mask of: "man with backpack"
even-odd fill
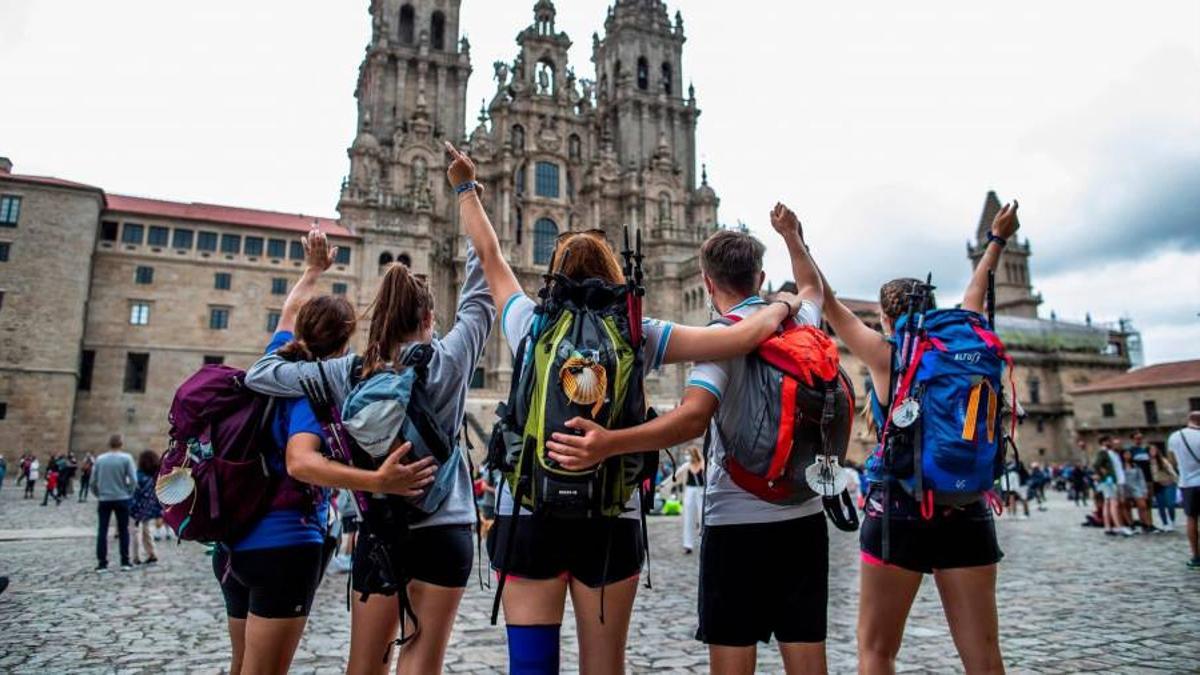
[[[676,409],[642,425],[628,429],[606,430],[592,423],[581,423],[582,437],[555,433],[548,444],[552,459],[567,467],[587,466],[611,455],[676,445],[707,433],[708,458],[700,565],[698,639],[709,645],[711,673],[752,673],[756,667],[756,644],[776,637],[788,672],[825,672],[826,609],[828,590],[828,539],[821,496],[813,496],[797,503],[774,503],[753,488],[762,478],[723,442],[747,429],[761,429],[790,449],[803,431],[783,429],[753,414],[754,403],[767,382],[757,378],[772,371],[757,366],[754,356],[717,363],[699,363],[692,369],[682,401]],[[723,229],[710,237],[701,248],[701,267],[712,306],[729,322],[737,322],[769,305],[759,294],[763,281],[763,244],[747,232]],[[823,291],[820,277],[808,254],[797,217],[780,203],[771,213],[772,226],[785,239],[802,303],[794,321],[801,326],[820,326]],[[790,426],[795,419],[780,413],[770,419]],[[842,393],[831,388],[829,396],[852,408]],[[838,379],[836,361],[831,381]],[[842,420],[848,434],[848,419]]]
[[[1200,519],[1200,410],[1194,410],[1189,413],[1187,425],[1171,434],[1168,440],[1168,450],[1174,457],[1178,470],[1179,484],[1183,498],[1183,507],[1187,522],[1186,529],[1192,558],[1187,563],[1189,568],[1200,569],[1200,537],[1198,537],[1198,519]]]
[[[109,439],[109,450],[98,457],[93,467],[91,490],[98,500],[98,532],[96,549],[98,562],[96,572],[105,572],[108,568],[108,550],[107,533],[110,520],[116,514],[121,564],[121,570],[132,570],[129,553],[129,512],[132,498],[137,487],[136,467],[132,456],[123,450],[122,435],[114,434]]]

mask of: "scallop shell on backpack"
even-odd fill
[[[195,481],[191,474],[191,469],[184,467],[177,467],[169,473],[158,478],[156,482],[155,490],[159,501],[165,506],[171,506],[181,503],[191,495],[195,488]]]

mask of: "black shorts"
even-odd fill
[[[342,526],[342,534],[351,534],[357,532],[359,520],[357,516],[351,515],[343,516],[341,520]]]
[[[249,614],[268,619],[287,619],[307,616],[323,574],[329,548],[322,544],[307,544],[295,546],[232,552],[220,546],[213,556],[213,569],[224,596],[227,614],[230,618],[245,619]]]
[[[927,574],[939,569],[951,569],[996,564],[1004,557],[998,544],[992,512],[983,500],[965,506],[953,507],[938,506],[932,518],[927,520],[921,516],[919,503],[900,487],[894,486],[890,489],[891,506],[888,515],[888,530],[889,549],[885,557],[883,549],[884,514],[883,509],[884,488],[876,485],[869,490],[866,502],[866,514],[860,531],[860,545],[863,561],[869,564],[884,564]]]
[[[492,567],[517,577],[539,580],[568,576],[593,589],[640,574],[645,553],[640,520],[628,518],[594,518],[586,519],[552,518],[526,515],[517,517],[513,546],[508,546],[508,539],[513,523],[513,516],[498,516],[489,533],[487,545]]]
[[[772,636],[780,643],[818,643],[826,640],[828,585],[828,535],[824,512],[782,522],[713,526],[704,527],[701,545],[697,640],[712,645],[741,647],[769,641]]]
[[[1200,517],[1200,487],[1185,487],[1181,488],[1182,498],[1182,507],[1186,516],[1193,517]],[[1173,487],[1168,489],[1174,489]]]
[[[354,591],[361,594],[394,595],[401,581],[419,581],[448,588],[464,588],[469,580],[474,559],[475,537],[472,525],[447,525],[410,529],[404,542],[379,535],[364,521],[359,527],[352,559],[351,585]]]

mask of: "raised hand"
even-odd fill
[[[777,203],[770,213],[770,219],[773,229],[787,240],[795,236],[799,241],[803,242],[803,231],[801,222],[793,211],[785,205],[781,203]]]
[[[424,488],[434,481],[436,469],[433,458],[429,457],[409,464],[402,463],[403,458],[412,450],[412,443],[404,443],[392,452],[375,472],[379,492],[408,497],[420,496],[424,492]]]
[[[992,234],[1003,239],[1008,240],[1019,228],[1019,224],[1017,220],[1017,213],[1019,206],[1018,200],[1014,200],[1009,204],[1004,205],[994,218],[991,229]]]
[[[465,183],[476,181],[476,167],[473,161],[464,153],[459,150],[450,142],[446,140],[445,147],[451,158],[451,162],[447,170],[447,178],[452,188],[456,188]]]
[[[305,255],[306,266],[318,272],[323,272],[329,269],[334,263],[338,246],[329,246],[326,234],[319,230],[318,224],[314,221],[311,230],[301,240]]]

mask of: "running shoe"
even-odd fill
[[[1200,558],[1193,558],[1187,562],[1187,567],[1193,569],[1200,569]]]

